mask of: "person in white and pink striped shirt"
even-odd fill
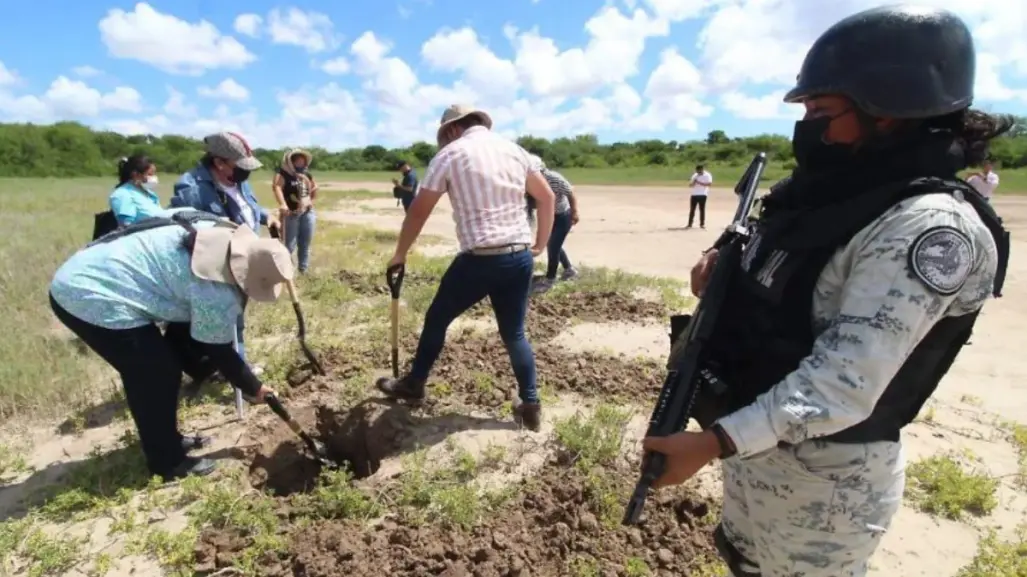
[[[429,165],[403,223],[396,250],[388,266],[401,265],[438,201],[447,193],[451,202],[460,250],[442,278],[436,294],[426,314],[417,349],[409,373],[398,379],[382,378],[375,384],[386,396],[412,401],[424,400],[429,372],[443,349],[447,328],[457,317],[488,296],[503,340],[508,351],[520,394],[514,405],[515,420],[535,432],[540,428],[541,408],[537,391],[534,353],[523,332],[533,272],[533,258],[546,249],[554,220],[554,194],[526,151],[516,143],[491,132],[492,120],[486,112],[471,107],[455,105],[445,110],[437,134],[439,151]],[[524,207],[524,191],[534,198],[538,208],[537,227],[534,240]]]

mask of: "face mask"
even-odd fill
[[[233,170],[231,178],[232,182],[236,184],[241,184],[249,178],[251,171],[243,169],[237,166]]]
[[[294,165],[293,167],[296,173],[301,174],[305,173],[307,169],[307,167],[303,165]]]
[[[149,176],[143,183],[143,187],[152,192],[156,190],[158,186],[159,181],[157,176]]]
[[[822,116],[816,118],[796,121],[793,135],[793,152],[798,166],[808,169],[819,169],[831,167],[849,161],[852,157],[852,145],[825,143],[824,136],[830,124],[837,116]]]

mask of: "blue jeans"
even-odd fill
[[[551,280],[555,279],[558,268],[561,264],[566,272],[572,267],[568,257],[562,247],[572,227],[570,210],[566,212],[555,214],[551,233],[547,247],[547,253],[548,259],[546,277]]]
[[[314,209],[312,208],[305,213],[297,215],[291,214],[286,217],[285,231],[286,235],[286,246],[291,254],[298,247],[298,266],[299,272],[306,272],[309,267],[310,248],[315,228],[316,218]]]
[[[534,353],[526,338],[524,329],[533,269],[533,259],[529,250],[515,253],[491,256],[478,256],[468,253],[460,253],[453,261],[441,279],[439,287],[427,312],[410,374],[415,379],[426,380],[444,346],[447,329],[456,318],[486,297],[490,300],[501,338],[507,350],[518,385],[520,400],[526,403],[538,403]]]

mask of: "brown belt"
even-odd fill
[[[493,247],[483,247],[473,248],[469,250],[470,253],[477,256],[492,256],[516,253],[528,249],[530,245],[522,243],[511,244]]]

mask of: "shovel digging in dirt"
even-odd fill
[[[265,401],[272,411],[289,426],[289,427],[303,442],[313,455],[322,465],[335,468],[339,465],[329,458],[326,447],[320,442],[311,437],[308,433],[303,430],[302,426],[293,419],[276,395],[270,394],[265,396]]]
[[[390,334],[391,354],[391,365],[393,378],[399,378],[399,364],[398,341],[399,317],[399,305],[400,293],[405,272],[405,266],[401,263],[388,268],[386,272],[386,278],[391,297],[390,308],[390,318],[391,330]]]
[[[307,344],[306,339],[306,333],[305,318],[303,313],[295,286],[292,280],[285,281],[287,289],[297,320],[298,326],[297,339],[304,355],[318,375],[326,375],[326,372],[319,360]],[[284,231],[284,223],[283,221],[281,231],[274,229],[270,229],[272,237],[279,238],[284,244],[285,240]]]

